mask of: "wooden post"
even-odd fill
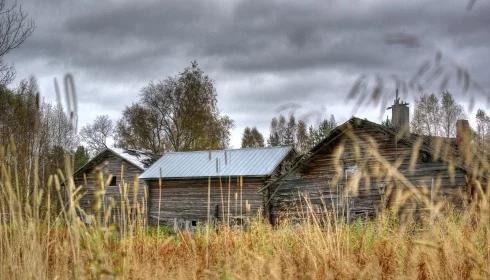
[[[220,208],[221,208],[222,215],[221,219],[224,224],[225,218],[225,208],[223,192],[222,183],[221,177],[219,177],[220,192],[221,198],[221,204]]]
[[[244,177],[240,176],[240,219],[244,218],[243,217],[243,178]]]
[[[159,172],[159,192],[158,207],[157,224],[157,229],[159,233],[160,227],[160,216],[161,206],[162,188],[162,170],[160,167]]]
[[[234,213],[236,217],[238,214],[238,193],[236,192],[234,193],[235,201],[235,209]]]
[[[431,180],[430,195],[430,215],[431,221],[433,220],[434,212],[433,210],[434,206],[434,178],[433,176]]]
[[[211,188],[211,177],[208,177],[208,188],[207,205],[207,223],[209,227],[210,221],[210,205],[211,201],[209,200],[211,200],[210,196]]]
[[[231,196],[230,198],[231,192],[231,176],[229,176],[228,181],[228,195],[227,212],[227,222],[228,226],[230,222],[230,202]]]

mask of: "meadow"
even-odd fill
[[[245,228],[222,225],[211,227],[201,226],[195,233],[173,232],[169,228],[149,226],[141,213],[125,216],[123,225],[117,227],[110,222],[110,209],[101,209],[91,224],[85,223],[78,201],[82,193],[80,188],[74,185],[68,156],[65,169],[49,177],[45,185],[34,179],[29,192],[23,191],[19,178],[23,172],[15,169],[15,162],[5,149],[1,149],[0,158],[1,219],[0,228],[0,279],[257,279],[488,279],[490,275],[490,212],[488,187],[477,202],[469,204],[464,211],[449,210],[424,219],[403,219],[388,210],[373,220],[346,223],[332,215],[324,216],[321,221],[314,217],[301,224],[282,223],[274,228],[259,218],[249,222]],[[126,200],[119,202],[122,212],[131,202]],[[137,187],[131,182],[123,182],[123,189]]]

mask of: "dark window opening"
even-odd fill
[[[421,161],[425,163],[427,163],[431,161],[432,161],[431,156],[431,155],[425,152],[422,152],[421,155]]]
[[[219,204],[217,204],[215,205],[214,218],[217,219],[219,218],[219,210],[220,212]]]
[[[191,220],[191,225],[195,227],[196,225],[197,227],[197,221],[193,220],[192,222]]]
[[[117,186],[117,183],[116,176],[112,176],[111,181],[109,185],[110,186]]]

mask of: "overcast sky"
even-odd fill
[[[476,107],[489,109],[490,70],[490,1],[479,0],[470,11],[465,0],[423,1],[347,1],[343,0],[331,1],[202,1],[157,1],[24,0],[19,2],[34,21],[37,27],[32,37],[20,48],[9,54],[6,60],[17,68],[17,80],[34,75],[38,80],[42,94],[47,101],[55,101],[53,78],[61,79],[66,72],[74,74],[79,102],[79,127],[93,120],[97,114],[107,114],[116,121],[125,107],[137,101],[140,89],[151,81],[175,75],[189,65],[191,60],[197,60],[205,72],[216,82],[219,110],[236,121],[232,136],[232,145],[238,147],[244,126],[257,126],[267,138],[270,119],[280,113],[288,114],[292,112],[312,123],[333,113],[340,123],[354,115],[378,122],[383,118],[379,105],[366,105],[354,112],[355,102],[346,99],[355,80],[363,74],[373,81],[377,74],[387,78],[394,75],[408,81],[426,60],[432,60],[439,50],[446,70],[459,66],[468,70],[473,81],[467,94],[452,77],[449,87],[459,101],[469,106],[472,95]],[[395,85],[385,80],[385,93],[394,93]],[[421,92],[410,90],[409,102]],[[475,112],[466,112],[470,117]]]

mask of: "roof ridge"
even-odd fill
[[[151,151],[135,149],[122,148],[116,147],[107,147],[107,149],[114,151],[117,149],[121,150],[125,152],[129,151],[136,152],[141,154],[145,154],[160,155],[155,153],[154,153]]]
[[[260,150],[271,149],[290,148],[294,148],[290,145],[280,145],[282,146],[278,146],[258,147],[250,147],[242,148],[222,149],[205,150],[185,151],[177,151],[165,152],[164,155],[167,154],[173,154],[192,153],[199,153],[216,152],[233,151],[252,150]]]

